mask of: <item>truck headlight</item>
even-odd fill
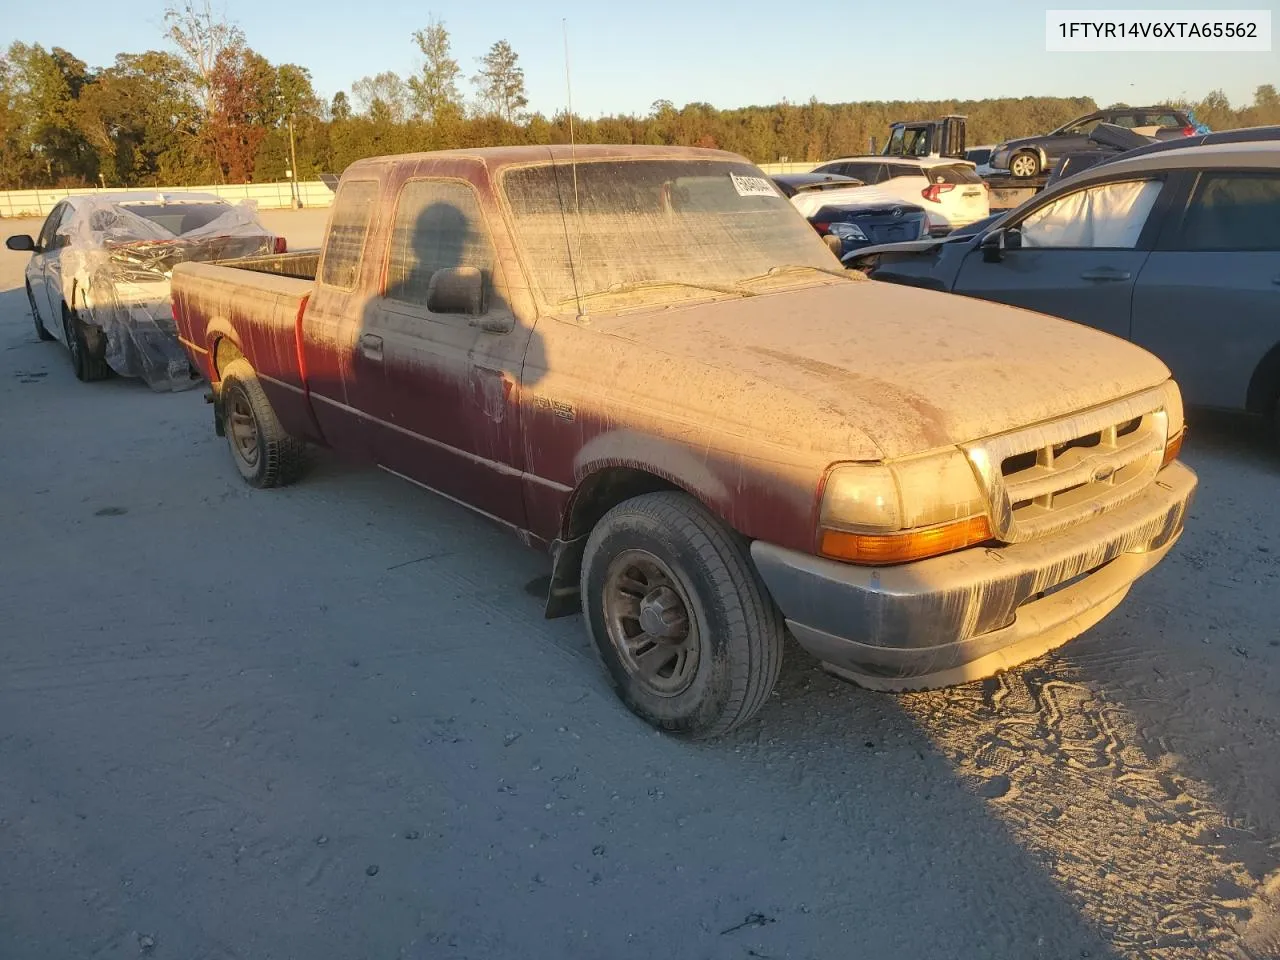
[[[1165,382],[1163,389],[1165,396],[1164,408],[1168,419],[1168,430],[1162,464],[1162,468],[1177,459],[1181,450],[1185,433],[1183,400],[1179,388],[1174,380],[1170,379]]]
[[[952,451],[884,464],[839,463],[828,469],[823,489],[818,536],[818,553],[832,559],[870,565],[896,564],[943,554],[992,539],[986,499],[974,473],[962,451]]]
[[[863,230],[857,224],[842,222],[832,223],[829,228],[829,233],[843,240],[860,241],[867,241],[868,239]]]

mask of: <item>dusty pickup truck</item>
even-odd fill
[[[343,173],[321,251],[174,268],[172,302],[182,341],[211,383],[216,423],[244,480],[264,488],[298,480],[307,443],[328,446],[447,496],[507,526],[552,556],[547,616],[583,613],[590,636],[622,700],[658,728],[691,737],[717,736],[752,716],[771,694],[788,632],[831,671],[873,689],[921,689],[988,676],[1064,643],[1104,617],[1177,541],[1197,479],[1177,458],[1183,434],[1181,395],[1165,367],[1146,351],[1079,325],[1004,306],[864,280],[842,270],[818,236],[754,165],[731,153],[693,149],[594,146],[484,149],[360,160]]]

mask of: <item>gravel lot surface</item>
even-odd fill
[[[1196,416],[1185,456],[1203,482],[1184,540],[1108,620],[1058,653],[990,682],[910,697],[867,693],[828,677],[793,647],[774,698],[748,727],[723,741],[690,746],[658,735],[628,714],[610,693],[577,618],[543,621],[537,593],[547,562],[469,512],[374,470],[354,468],[325,455],[299,486],[258,493],[241,483],[199,391],[156,395],[137,381],[75,382],[63,347],[36,341],[21,285],[25,255],[0,250],[0,957],[8,958],[699,958],[1256,958],[1280,956],[1280,531],[1276,506],[1280,461],[1251,423]],[[265,214],[298,248],[318,243],[324,212]],[[38,222],[5,221],[0,233],[36,232]]]

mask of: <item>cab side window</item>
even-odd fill
[[[377,199],[378,185],[375,180],[347,181],[339,187],[324,249],[320,280],[323,284],[344,289],[354,289],[359,273],[363,251]]]
[[[1175,249],[1187,251],[1280,251],[1280,174],[1264,173],[1215,173],[1202,174],[1183,220]]]
[[[1153,179],[1102,184],[1063,195],[1032,212],[1018,225],[1021,248],[1104,249],[1132,249],[1136,247],[1143,229],[1163,185],[1162,181]]]
[[[481,284],[480,313],[487,312],[492,299],[495,254],[474,190],[466,184],[454,181],[412,180],[405,185],[398,202],[391,237],[385,296],[389,299],[426,308],[431,301],[432,284],[440,270],[461,269],[478,272]]]

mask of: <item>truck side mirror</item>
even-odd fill
[[[427,296],[427,309],[434,313],[476,316],[484,312],[484,278],[481,269],[470,266],[436,269],[430,280]]]
[[[8,250],[21,252],[33,252],[37,249],[33,238],[29,235],[15,235],[7,238],[5,244]]]
[[[500,311],[492,315],[485,315],[489,305],[486,301],[486,279],[483,270],[471,266],[438,269],[432,276],[428,289],[427,308],[431,313],[448,314],[461,314],[470,317],[470,324],[490,333],[503,334],[510,332],[515,326],[514,318],[508,311]]]

